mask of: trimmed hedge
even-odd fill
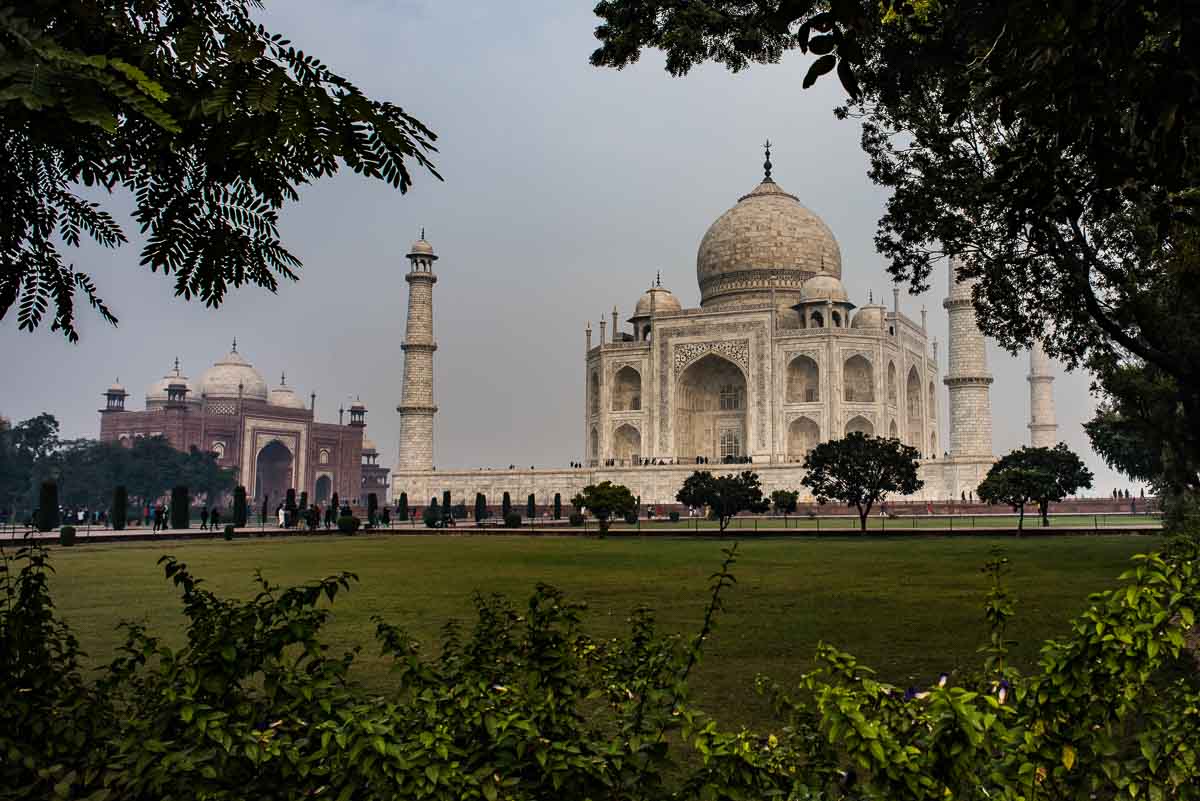
[[[346,534],[353,534],[359,530],[361,522],[358,518],[352,515],[344,515],[337,518],[337,527],[339,532]]]
[[[119,485],[114,488],[112,507],[110,515],[110,525],[114,531],[121,531],[126,528],[128,511],[128,496],[126,486]]]
[[[76,527],[67,524],[60,529],[60,544],[65,547],[69,547],[74,545],[76,540]]]
[[[522,519],[520,514],[516,512],[510,512],[505,516],[504,521],[505,527],[510,528],[517,528],[521,527]]]

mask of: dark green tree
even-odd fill
[[[502,496],[502,518],[507,519],[512,508],[511,500],[509,492],[505,491]]]
[[[65,261],[59,245],[78,246],[85,237],[107,247],[123,245],[127,237],[110,212],[93,199],[98,189],[121,193],[133,202],[136,225],[146,234],[139,264],[175,276],[175,294],[219,306],[229,288],[250,284],[275,290],[279,278],[295,279],[301,263],[278,241],[277,212],[307,184],[336,173],[342,165],[405,191],[411,186],[410,163],[431,168],[432,132],[394,103],[370,99],[319,60],[259,25],[256,0],[194,0],[184,3],[101,3],[67,0],[51,3],[22,3],[0,17],[4,91],[0,95],[0,173],[6,190],[0,194],[0,263],[0,319],[16,306],[18,328],[33,331],[50,308],[53,328],[76,340],[74,300],[77,292],[109,323],[117,322],[91,277]]]
[[[536,517],[536,501],[534,493],[530,493],[527,498],[526,515],[527,519],[532,520]]]
[[[398,511],[397,516],[400,521],[408,521],[410,516],[408,497],[406,492],[401,492],[398,504]]]
[[[445,510],[449,511],[452,505],[451,500],[451,492],[448,490],[444,490],[442,496],[442,506]]]
[[[44,413],[11,426],[4,422],[0,422],[0,501],[14,513],[20,508],[28,512],[35,507],[37,500],[36,491],[38,484],[36,467],[58,448],[59,442],[58,438],[59,424],[52,415]]]
[[[300,494],[299,504],[298,508],[301,510],[307,510],[309,505],[308,502],[308,495],[307,491],[302,491]]]
[[[376,493],[372,492],[368,494],[367,501],[367,514],[368,524],[373,527],[375,526],[377,521],[378,497]]]
[[[290,488],[286,491],[284,507],[287,512],[294,517],[295,512],[297,508],[295,489]]]
[[[630,490],[624,485],[614,484],[610,481],[604,481],[599,484],[588,485],[572,499],[572,504],[577,508],[585,508],[597,519],[601,535],[607,533],[612,516],[622,517],[636,509],[636,500]]]
[[[798,501],[799,493],[795,491],[780,490],[776,490],[771,493],[771,500],[775,513],[784,515],[786,521],[787,516],[796,512]]]
[[[128,508],[128,494],[126,488],[122,485],[118,485],[114,490],[113,494],[112,505],[110,512],[110,522],[111,526],[114,531],[121,531],[126,528]]]
[[[860,432],[852,432],[844,438],[821,443],[809,452],[804,463],[806,474],[800,483],[809,488],[819,503],[823,504],[833,499],[855,506],[859,514],[861,530],[866,531],[868,517],[874,505],[885,500],[890,494],[910,495],[920,490],[925,483],[917,477],[918,450],[895,439],[868,436]]]
[[[481,525],[487,516],[487,508],[485,494],[477,492],[475,500],[474,511],[474,515],[477,525]]]
[[[732,518],[741,512],[763,513],[769,509],[769,502],[763,498],[760,481],[757,474],[752,471],[744,471],[740,474],[715,477],[708,471],[697,471],[687,478],[676,496],[677,500],[687,506],[697,508],[708,507],[710,515],[719,521],[719,530],[724,533]]]
[[[1012,506],[1018,511],[1018,531],[1022,531],[1026,505],[1037,497],[1041,489],[1052,481],[1052,476],[1042,470],[1011,466],[1005,469],[998,470],[994,463],[985,479],[978,487],[976,493],[979,499],[987,503],[997,503]]]
[[[245,486],[237,485],[234,490],[233,517],[232,523],[236,527],[245,527],[248,519],[247,494]]]
[[[553,520],[560,520],[562,513],[562,504],[561,493],[556,492],[554,496],[553,505]]]
[[[173,529],[188,529],[190,525],[191,497],[187,487],[181,485],[173,488],[171,494],[170,517],[170,524]]]
[[[1024,447],[1010,452],[997,461],[989,471],[989,478],[1014,471],[1021,471],[1022,482],[1028,482],[1029,500],[1037,503],[1042,526],[1049,526],[1048,513],[1049,503],[1061,501],[1081,489],[1092,487],[1093,475],[1078,456],[1062,442],[1053,448],[1037,447]]]
[[[429,528],[435,528],[443,523],[442,511],[439,507],[437,497],[432,497],[429,504],[425,509],[423,513],[423,521],[425,526]]]
[[[57,528],[60,520],[58,486],[56,481],[51,480],[40,483],[38,512],[36,522],[38,530],[42,532],[47,532]]]

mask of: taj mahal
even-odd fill
[[[842,282],[843,266],[839,245],[829,226],[772,178],[769,145],[763,179],[707,228],[695,257],[701,307],[687,310],[658,278],[638,299],[623,328],[615,306],[610,320],[584,330],[584,405],[580,419],[585,459],[577,468],[447,471],[434,469],[433,300],[435,252],[422,235],[409,252],[409,286],[398,461],[391,477],[393,499],[404,492],[419,505],[449,489],[454,503],[471,503],[477,491],[494,501],[506,490],[517,504],[533,493],[539,505],[549,505],[557,492],[566,501],[586,485],[606,480],[626,485],[647,504],[670,504],[685,478],[701,465],[715,472],[754,469],[767,494],[776,489],[800,490],[804,457],[817,443],[856,431],[899,439],[920,451],[921,500],[953,499],[975,490],[993,462],[990,384],[984,337],[976,325],[970,281],[957,281],[958,261],[951,258],[945,371],[937,341],[929,336],[925,310],[917,321],[901,312],[899,289],[894,290],[890,308],[870,297],[860,306],[851,301]],[[1053,446],[1057,436],[1050,365],[1039,347],[1030,351],[1031,443]],[[949,436],[939,431],[939,405],[948,405]]]

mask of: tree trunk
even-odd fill
[[[732,518],[721,516],[717,519],[719,520],[719,532],[723,534]]]
[[[1048,514],[1048,501],[1043,501],[1039,503],[1039,507],[1041,516],[1041,523],[1042,527],[1049,527]]]
[[[860,520],[860,530],[865,533],[867,530],[867,524],[871,509],[871,505],[869,504],[864,507],[860,505],[858,508]]]
[[[1023,521],[1025,504],[1018,504],[1019,517],[1018,524],[1018,531],[1020,534],[1023,530]]]

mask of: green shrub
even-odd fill
[[[233,525],[236,527],[245,527],[248,519],[247,492],[244,486],[238,485],[234,491],[233,514]]]
[[[578,512],[572,512],[569,516],[568,520],[570,525],[576,527],[582,526],[584,523],[584,515]]]
[[[112,507],[110,513],[110,525],[114,531],[121,531],[126,528],[128,511],[128,496],[126,487],[122,485],[114,487]]]
[[[403,491],[397,504],[398,518],[401,521],[408,521],[410,517],[410,513],[407,493]]]
[[[668,515],[670,522],[675,523],[680,520],[680,513],[677,511],[671,510]]]
[[[232,541],[234,538],[235,530],[235,526],[232,524],[228,524],[224,526],[224,539],[227,541]]]
[[[422,514],[422,520],[425,526],[429,528],[436,528],[440,527],[444,524],[441,508],[438,506],[436,498],[432,498],[430,504],[424,510]]]
[[[69,547],[74,545],[76,541],[76,528],[70,525],[66,525],[60,528],[60,543],[62,546]]]
[[[636,512],[629,512],[624,515],[624,519],[625,523],[630,525],[634,525],[638,524],[639,520],[638,516]]]
[[[51,480],[41,482],[39,489],[39,506],[35,523],[39,531],[44,532],[52,531],[59,525],[60,519],[58,496],[58,486],[56,481]]]
[[[536,517],[536,501],[534,493],[530,493],[527,498],[526,513],[526,517],[532,520]]]
[[[377,494],[373,492],[368,494],[367,505],[368,524],[372,527],[374,527],[377,521],[378,499]]]
[[[342,515],[337,518],[337,528],[340,533],[349,534],[353,534],[358,531],[361,524],[360,519],[352,515]]]
[[[521,528],[522,519],[520,514],[516,512],[510,512],[505,516],[504,521],[505,527],[510,528]]]
[[[512,509],[511,498],[509,492],[505,491],[502,496],[501,513],[501,518],[507,520],[507,519]]]
[[[190,495],[186,486],[177,486],[172,489],[171,497],[170,520],[172,529],[189,529],[191,510],[190,505]]]
[[[851,655],[820,645],[813,669],[783,688],[761,681],[780,717],[767,733],[727,727],[692,705],[688,684],[732,584],[733,549],[715,576],[702,625],[688,641],[658,631],[648,609],[634,610],[627,634],[588,634],[579,604],[543,584],[520,606],[496,596],[477,596],[475,628],[446,627],[441,647],[421,648],[397,626],[376,619],[375,638],[394,666],[395,682],[383,690],[350,681],[358,649],[331,648],[323,635],[330,607],[358,578],[347,572],[289,589],[263,581],[257,592],[222,598],[170,555],[159,560],[180,594],[187,635],[179,645],[142,625],[128,626],[120,657],[92,674],[84,670],[77,638],[53,608],[47,551],[36,546],[0,553],[0,783],[6,799],[304,798],[311,797],[446,799],[790,799],[917,801],[1007,799],[1196,799],[1200,768],[1196,755],[1196,718],[1200,695],[1185,643],[1200,601],[1200,547],[1181,541],[1163,553],[1139,557],[1116,589],[1093,595],[1064,636],[1043,646],[1038,668],[1022,676],[1007,663],[1007,625],[1014,606],[1002,581],[1004,559],[988,563],[993,585],[983,608],[990,628],[982,666],[908,691],[879,681]]]
[[[553,520],[560,520],[562,516],[562,504],[561,493],[556,492],[553,501]]]

